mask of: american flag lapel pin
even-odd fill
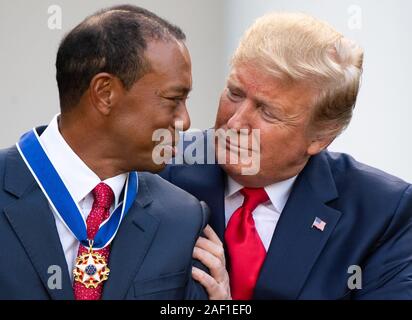
[[[315,228],[321,231],[324,231],[325,225],[326,227],[326,222],[321,219],[318,217],[316,217],[312,225],[312,228]]]

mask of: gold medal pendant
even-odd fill
[[[107,280],[110,270],[108,267],[104,257],[98,253],[93,251],[93,241],[89,241],[89,249],[87,253],[85,253],[78,257],[76,259],[75,267],[73,271],[74,276],[74,280],[83,284],[87,288],[96,288],[100,284]]]

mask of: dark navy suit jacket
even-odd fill
[[[109,265],[110,275],[104,286],[102,299],[207,299],[207,295],[202,287],[192,279],[191,274],[193,247],[205,223],[204,210],[197,199],[155,175],[142,172],[139,176],[139,188],[136,200],[122,224],[112,244]],[[0,152],[0,299],[74,299],[72,287],[64,254],[57,231],[55,221],[46,199],[19,155],[18,150],[14,147]],[[50,266],[59,266],[62,271],[62,289],[51,289],[48,284],[50,278],[54,273],[48,273]]]
[[[397,178],[358,162],[348,155],[325,151],[312,157],[295,182],[286,205],[280,217],[254,292],[254,299],[412,299],[412,189],[411,185]],[[225,226],[224,202],[225,174],[218,165],[169,165],[161,175],[165,178],[208,204],[212,213],[210,224],[223,241]],[[362,289],[351,290],[348,285],[348,280],[354,273],[348,268],[353,265],[361,266]],[[323,232],[311,227],[316,217],[327,223]]]

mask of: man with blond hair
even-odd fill
[[[362,72],[363,50],[325,23],[305,14],[272,13],[258,19],[245,34],[233,57],[229,78],[221,97],[215,128],[237,133],[241,141],[247,131],[246,146],[228,139],[216,143],[216,159],[227,159],[219,165],[170,165],[162,176],[208,203],[212,211],[211,225],[225,245],[232,297],[236,299],[412,299],[412,186],[400,179],[358,162],[348,155],[326,151],[327,147],[350,123],[358,92]],[[194,253],[210,268],[212,277],[225,262],[225,256],[217,246],[204,242],[199,244]],[[257,174],[245,174],[246,163],[242,161],[230,162],[230,155],[259,153],[260,165]],[[219,281],[199,272],[196,277],[203,277],[210,286],[215,286]],[[253,130],[257,130],[261,148],[252,148]]]

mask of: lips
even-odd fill
[[[243,151],[248,152],[252,152],[257,151],[252,148],[249,147],[249,141],[247,148],[244,148],[240,145],[231,143],[231,140],[233,139],[227,138],[226,137],[225,145],[226,149],[232,152],[238,152]]]

